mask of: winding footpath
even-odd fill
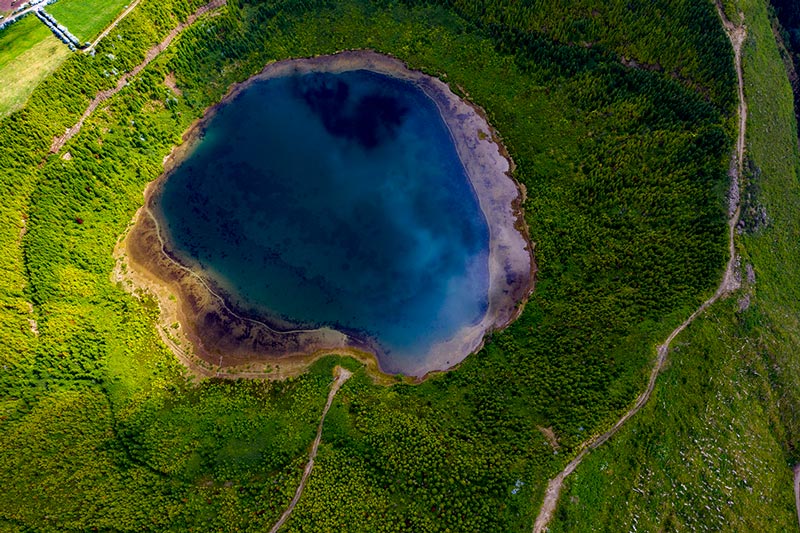
[[[352,372],[337,365],[335,372],[335,378],[330,390],[318,427],[316,437],[313,442],[308,461],[304,470],[302,477],[295,494],[287,508],[272,528],[270,529],[269,533],[277,533],[288,519],[294,509],[300,498],[313,468],[315,458],[317,454],[319,444],[321,440],[322,431],[325,418],[336,394],[343,384],[352,376]]]
[[[702,313],[710,306],[723,296],[738,289],[741,283],[737,271],[737,259],[735,251],[735,233],[741,209],[738,199],[739,181],[743,168],[747,114],[747,106],[745,101],[741,51],[746,37],[746,27],[742,24],[737,26],[728,19],[718,0],[716,6],[725,31],[732,44],[738,81],[738,114],[739,118],[737,143],[734,155],[735,163],[735,172],[731,172],[730,196],[735,199],[735,208],[729,212],[729,258],[722,281],[714,294],[706,301],[668,336],[664,343],[658,347],[657,357],[646,388],[638,397],[632,407],[605,433],[593,437],[582,445],[580,453],[554,478],[548,483],[542,505],[533,527],[534,533],[541,533],[546,531],[556,509],[565,478],[571,474],[589,453],[607,441],[648,402],[653,391],[658,376],[665,364],[671,342]],[[795,473],[795,487],[798,503],[798,516],[800,520],[800,468]]]

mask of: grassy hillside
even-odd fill
[[[714,100],[731,106],[733,102],[728,88],[734,81],[731,70],[722,61],[732,54],[724,37],[716,30],[718,22],[708,3],[683,0],[656,3],[644,1],[610,0],[546,1],[518,2],[511,0],[438,0],[434,3],[450,6],[472,24],[495,31],[513,32],[521,35],[538,34],[562,43],[589,48],[598,47],[606,48],[630,65],[663,73],[678,79]]]
[[[797,214],[800,210],[800,168],[791,89],[778,52],[763,0],[743,0],[733,7],[744,11],[749,34],[744,54],[745,92],[749,107],[747,158],[750,171],[746,177],[743,229],[740,246],[745,273],[750,264],[754,273],[741,296],[721,303],[679,338],[680,346],[671,355],[671,365],[662,376],[650,404],[614,440],[588,458],[576,472],[563,499],[554,530],[572,531],[586,524],[622,524],[623,529],[680,531],[702,527],[732,531],[788,531],[796,528],[791,468],[798,460],[798,391],[800,386],[797,356],[800,351],[800,274],[794,265],[800,264]]]
[[[92,56],[73,56],[36,91],[25,109],[2,122],[0,146],[20,148],[0,153],[9,197],[0,234],[8,270],[0,281],[0,302],[13,319],[0,325],[7,346],[0,386],[3,396],[0,486],[14,486],[14,495],[0,504],[0,517],[16,525],[46,530],[118,529],[135,530],[264,530],[290,499],[330,381],[334,359],[323,360],[303,377],[283,383],[192,383],[156,336],[154,302],[131,297],[110,280],[112,248],[141,203],[143,186],[160,173],[163,159],[187,127],[235,81],[243,80],[273,60],[367,47],[397,55],[414,67],[439,75],[484,107],[518,165],[515,177],[527,186],[526,216],[536,248],[540,282],[522,317],[456,370],[420,385],[374,386],[361,370],[343,388],[328,416],[318,462],[307,491],[288,526],[290,530],[514,531],[530,529],[545,482],[588,435],[601,430],[624,410],[643,386],[655,345],[716,287],[725,259],[725,189],[732,120],[730,56],[720,27],[711,24],[698,37],[689,20],[715,20],[713,4],[675,3],[664,8],[659,24],[694,37],[680,41],[637,34],[638,60],[674,66],[660,71],[624,65],[619,56],[624,35],[653,14],[646,8],[596,22],[601,41],[588,47],[545,29],[529,33],[512,5],[496,20],[464,3],[416,4],[375,1],[231,3],[218,15],[198,22],[115,97],[99,108],[59,155],[46,156],[52,138],[75,120],[96,90],[109,87],[198,4],[145,0]],[[540,5],[542,21],[576,16],[567,6]],[[179,96],[163,83],[170,73],[182,91]],[[27,233],[20,241],[18,221],[27,216]]]

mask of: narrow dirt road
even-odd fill
[[[16,20],[20,19],[25,16],[36,11],[43,9],[44,6],[38,5],[29,7],[24,10],[10,16],[2,21],[6,26],[12,23]]]
[[[90,103],[78,121],[62,135],[54,138],[49,153],[57,153],[73,137],[80,131],[85,121],[99,105],[119,92],[126,86],[129,79],[139,74],[146,66],[163,52],[174,39],[179,34],[199,17],[209,11],[224,6],[227,0],[213,0],[207,4],[199,8],[182,23],[175,27],[162,41],[147,52],[143,61],[129,72],[122,76],[114,88],[98,92],[96,96]]]
[[[269,533],[277,533],[287,520],[293,511],[301,496],[312,470],[320,441],[325,418],[335,396],[338,391],[341,387],[353,374],[342,367],[337,366],[335,370],[336,374],[334,382],[331,387],[318,427],[316,437],[313,442],[308,462],[304,470],[302,477],[295,494],[287,508],[272,528]]]
[[[638,397],[634,405],[606,432],[590,439],[583,444],[580,453],[555,477],[548,484],[540,511],[534,524],[533,533],[540,533],[546,531],[557,505],[565,478],[571,474],[589,453],[607,441],[632,417],[648,402],[653,391],[657,378],[665,363],[671,342],[705,310],[723,296],[739,288],[740,282],[736,269],[735,234],[740,214],[740,205],[737,200],[735,209],[729,218],[729,258],[723,278],[715,293],[670,334],[663,344],[658,347],[657,357],[646,388]],[[717,10],[726,33],[730,39],[734,52],[738,83],[738,113],[739,119],[737,145],[734,156],[736,172],[731,177],[731,194],[738,189],[738,182],[743,171],[747,114],[747,108],[744,96],[744,86],[741,61],[741,49],[746,37],[746,29],[744,25],[736,26],[728,18],[717,1]],[[795,489],[800,492],[800,468],[795,471]],[[800,520],[800,493],[798,492],[798,516]]]
[[[134,0],[107,28],[103,30],[99,36],[87,47],[83,51],[89,54],[103,38],[112,30],[118,25],[120,21],[128,15],[138,4],[141,0]]]

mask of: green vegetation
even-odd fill
[[[744,268],[751,263],[756,279],[739,298],[722,302],[678,339],[679,347],[670,355],[671,367],[663,373],[650,404],[610,443],[590,456],[576,472],[553,527],[557,531],[571,531],[583,524],[616,524],[622,529],[681,531],[699,528],[700,523],[711,530],[742,531],[788,531],[796,528],[791,466],[797,462],[799,420],[796,413],[800,376],[796,354],[800,352],[800,326],[798,319],[800,272],[792,266],[800,264],[800,246],[797,241],[800,167],[791,90],[774,39],[764,1],[742,0],[731,11],[744,10],[749,36],[743,55],[749,115],[747,134],[748,174],[745,178],[743,228],[740,250]]]
[[[98,109],[59,155],[46,155],[52,138],[76,121],[94,93],[109,87],[200,2],[145,0],[99,46],[96,56],[74,55],[36,90],[25,108],[0,123],[0,163],[7,192],[0,229],[0,359],[0,486],[13,488],[0,504],[0,518],[19,530],[266,530],[293,495],[337,363],[349,365],[357,374],[344,385],[328,415],[317,465],[286,531],[517,531],[531,528],[545,484],[589,435],[600,431],[624,411],[644,385],[655,346],[715,288],[726,260],[724,191],[732,138],[735,93],[730,51],[711,4],[680,0],[661,7],[625,2],[564,7],[550,2],[526,12],[518,3],[343,1],[230,2],[218,16],[201,19],[117,95]],[[539,283],[521,318],[458,369],[418,385],[375,386],[354,361],[326,357],[300,378],[281,383],[192,382],[158,339],[154,325],[157,310],[149,298],[134,299],[111,281],[112,248],[141,203],[143,187],[160,173],[162,161],[184,130],[234,82],[246,79],[270,61],[364,47],[390,53],[427,72],[440,75],[486,110],[517,164],[515,177],[527,186],[526,216],[536,248]],[[719,356],[736,338],[709,318],[688,332],[707,344],[710,367],[692,368],[686,384],[704,385],[705,376],[736,375],[739,360]],[[784,492],[763,492],[774,500],[775,522],[751,522],[766,529],[786,522]],[[690,399],[674,363],[676,389],[657,393],[654,401]],[[757,408],[761,399],[748,397],[731,406],[720,400],[719,415]],[[731,328],[737,315],[730,302],[712,315]],[[732,445],[731,429],[720,425],[714,446]],[[764,464],[775,467],[780,437],[765,450]],[[746,375],[738,385],[769,393]],[[634,60],[648,68],[625,67],[619,55]],[[163,84],[172,73],[182,95]],[[768,263],[753,257],[760,278]],[[557,450],[545,438],[547,428],[555,433]],[[27,233],[20,240],[21,218],[27,218]],[[757,436],[773,430],[763,419]],[[753,439],[734,450],[748,454]],[[735,458],[714,468],[736,468]],[[744,507],[754,503],[739,487]]]
[[[551,525],[551,531],[582,531],[585,524],[595,524],[595,531],[625,530],[656,531],[718,530],[731,531],[792,531],[798,526],[792,490],[792,473],[784,453],[788,435],[778,416],[781,395],[771,388],[769,343],[775,346],[774,338],[767,337],[760,312],[753,308],[739,314],[735,297],[715,306],[714,310],[691,326],[671,354],[671,365],[662,375],[649,405],[608,444],[590,455],[569,479],[557,514]]]
[[[68,48],[55,38],[50,31],[35,16],[28,16],[0,32],[0,80],[4,80],[0,88],[0,117],[5,116],[21,107],[39,83],[62,63],[70,53]]]
[[[723,60],[731,55],[730,46],[716,29],[720,26],[715,13],[706,2],[673,1],[668,3],[634,2],[623,0],[583,0],[567,2],[518,2],[511,0],[440,0],[434,3],[449,5],[473,24],[495,31],[512,32],[522,35],[538,34],[558,42],[590,48],[599,46],[612,51],[623,59],[632,59],[645,69],[662,72],[683,80],[700,92],[726,105],[732,105],[732,96],[729,88],[734,81],[732,71]]]
[[[117,17],[133,0],[60,0],[46,9],[53,16],[82,42],[91,41]]]
[[[794,91],[795,115],[800,122],[800,77],[797,73],[800,68],[800,5],[790,0],[770,0],[770,14],[773,24],[773,29],[779,42],[779,49],[788,71],[789,79]]]

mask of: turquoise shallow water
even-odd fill
[[[394,372],[417,366],[434,344],[451,338],[460,328],[479,322],[487,310],[489,229],[447,129],[434,103],[414,84],[365,70],[336,73],[314,73],[256,81],[210,119],[201,140],[168,178],[154,204],[172,253],[185,263],[202,268],[238,312],[267,321],[280,329],[311,328],[327,325],[376,344],[384,370]]]

